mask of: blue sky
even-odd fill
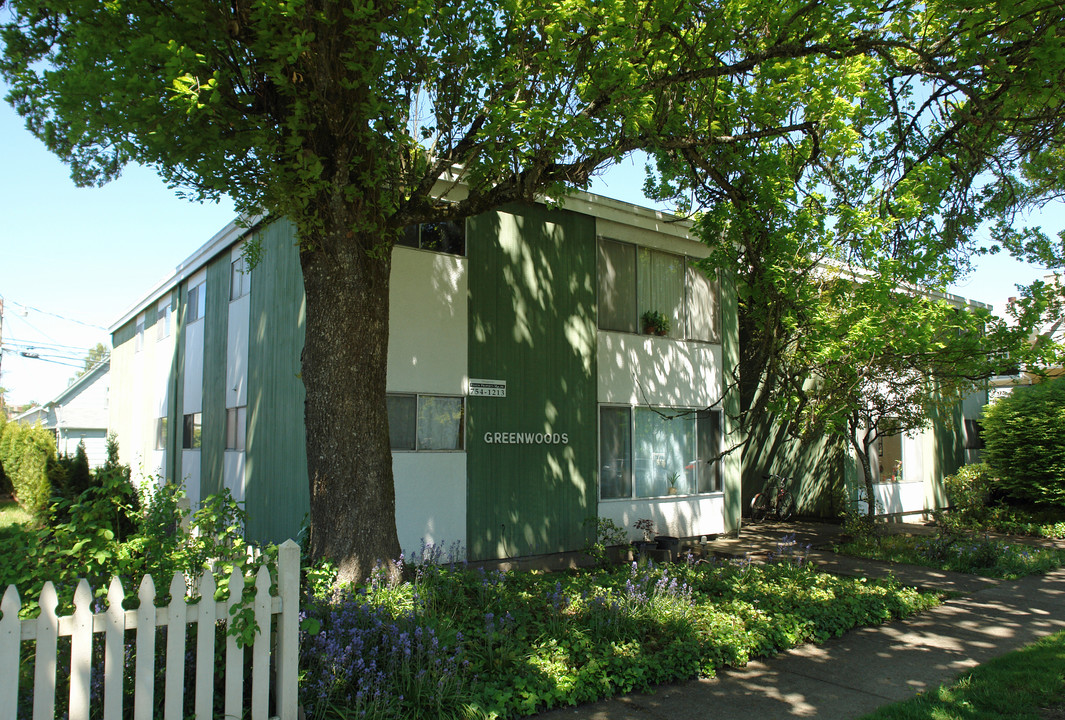
[[[0,156],[0,297],[4,297],[0,383],[10,404],[47,401],[63,390],[89,347],[110,341],[106,329],[156,284],[233,218],[232,203],[198,205],[178,198],[150,169],[129,167],[120,179],[101,188],[76,188],[70,180],[67,168],[24,128],[23,122],[7,103],[0,103],[0,137],[5,138]],[[1008,296],[1016,294],[1015,285],[1040,278],[1047,271],[1000,257],[985,260],[976,274],[953,290],[958,294],[1001,307]],[[593,184],[592,192],[637,204],[649,204],[642,200],[643,163],[627,161]],[[1065,204],[1059,202],[1044,214],[1043,228],[1054,233],[1065,227]],[[20,352],[36,353],[40,358],[25,358]]]

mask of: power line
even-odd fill
[[[15,305],[26,310],[31,310],[38,313],[46,315],[94,329],[105,331],[108,329],[101,326],[86,322],[47,311],[31,306],[26,305],[14,300],[8,299],[8,304]]]

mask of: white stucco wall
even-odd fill
[[[387,384],[388,392],[427,392],[456,395],[465,394],[468,350],[468,288],[466,268],[467,258],[397,246],[393,251],[391,284]]]
[[[392,457],[396,492],[396,519],[400,545],[406,556],[421,549],[422,541],[449,546],[456,542],[466,546],[466,454],[462,452],[395,452]]]
[[[667,338],[627,333],[600,331],[598,335],[598,400],[602,403],[706,408],[721,398],[722,391],[722,350],[719,344],[677,341]]]
[[[396,246],[393,252],[387,386],[389,392],[464,395],[466,391],[468,346],[468,302],[466,258]],[[457,542],[466,545],[466,452],[393,452],[393,465],[396,493],[396,518],[401,548],[408,554],[420,550],[423,541],[447,545]]]

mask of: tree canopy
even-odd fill
[[[1053,183],[1051,156],[1035,151],[1040,137],[1060,138],[1057,92],[1062,50],[1061,5],[1050,1],[997,2],[977,8],[954,0],[927,2],[710,0],[463,0],[444,4],[415,0],[332,2],[323,0],[8,0],[0,71],[12,89],[7,99],[26,117],[29,128],[70,165],[76,183],[107,182],[130,160],[156,167],[168,182],[197,199],[229,194],[243,212],[287,216],[297,227],[307,304],[306,342],[303,355],[313,554],[339,559],[345,578],[363,577],[376,559],[398,554],[385,397],[390,248],[409,223],[464,218],[511,202],[556,198],[637,148],[658,154],[664,188],[694,194],[713,245],[743,254],[747,308],[776,292],[793,304],[807,293],[797,285],[822,257],[857,263],[900,281],[946,277],[972,224],[1008,207],[1022,160]],[[792,329],[794,312],[775,309],[767,328]],[[777,346],[784,337],[772,334],[758,341]],[[991,163],[1002,169],[983,182]]]

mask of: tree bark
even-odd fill
[[[350,229],[357,226],[344,210],[330,216],[321,232],[304,241],[301,260],[306,297],[306,329],[302,363],[303,379],[306,390],[305,418],[311,525],[310,552],[314,559],[330,558],[338,563],[341,581],[364,581],[376,563],[397,559],[400,551],[395,522],[395,496],[385,396],[389,321],[389,289],[392,243],[381,240],[385,233],[354,235]]]

